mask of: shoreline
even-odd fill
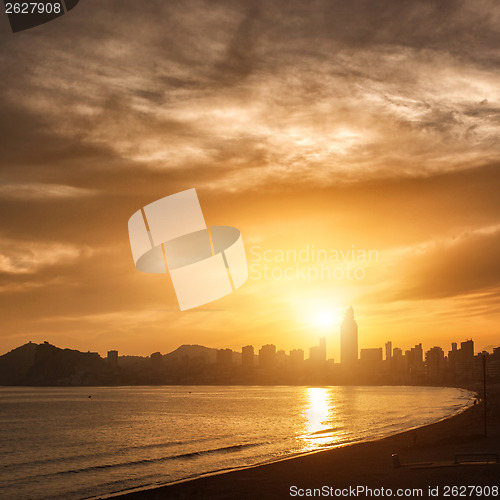
[[[500,473],[500,465],[488,464],[452,465],[455,453],[471,453],[484,452],[481,447],[493,445],[495,452],[500,453],[499,426],[494,418],[491,427],[495,429],[490,438],[482,438],[482,406],[471,403],[450,416],[428,424],[374,440],[350,443],[323,450],[316,450],[286,457],[273,461],[229,470],[210,472],[203,475],[156,486],[144,487],[93,497],[92,499],[122,498],[126,500],[182,499],[257,498],[290,498],[291,485],[305,490],[324,487],[347,488],[362,484],[381,487],[419,485],[424,488],[439,486],[448,477],[451,486],[458,485],[464,477],[463,473],[465,469],[483,483],[478,486],[497,486]],[[419,474],[425,476],[423,481],[414,481],[415,467],[408,467],[404,464],[428,463],[426,473],[422,467]],[[393,468],[392,456],[395,452],[403,463],[401,468]],[[431,466],[429,462],[437,465],[437,460],[441,465]]]

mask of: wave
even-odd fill
[[[3,468],[12,468],[27,467],[35,465],[42,465],[54,463],[67,463],[68,461],[72,461],[88,459],[102,458],[110,455],[109,451],[83,454],[66,455],[52,458],[48,458],[35,460],[18,462],[14,462],[4,465]],[[130,446],[129,446],[113,450],[113,455],[118,455],[137,450],[148,450],[164,448],[168,448],[174,446],[178,446],[201,443],[214,440],[213,436],[202,439],[196,439],[180,441],[169,441],[158,443]]]
[[[332,427],[334,428],[330,428],[324,429],[308,434],[310,436],[318,435],[340,431],[344,429],[344,427]]]
[[[122,462],[101,464],[88,467],[77,468],[43,474],[38,474],[22,478],[26,480],[53,477],[58,477],[81,473],[86,473],[99,470],[107,470],[117,468],[121,468],[145,464],[159,463],[174,460],[191,460],[200,457],[212,454],[223,454],[237,452],[245,449],[252,448],[268,444],[267,442],[253,443],[240,444],[180,454],[161,457]]]

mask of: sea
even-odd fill
[[[17,500],[60,499],[86,499],[138,488],[145,488],[278,460],[295,455],[380,438],[452,416],[471,404],[473,393],[455,388],[386,386],[382,387],[345,386],[341,387],[237,386],[150,386],[144,387],[14,388],[0,386],[0,498]]]

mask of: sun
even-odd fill
[[[314,313],[313,321],[314,325],[320,328],[329,328],[334,326],[340,322],[338,316],[334,310],[321,310]]]
[[[320,334],[321,337],[337,330],[343,320],[344,314],[344,310],[339,304],[344,303],[335,297],[322,295],[319,292],[305,297],[303,296],[296,296],[290,303],[291,309],[291,313],[300,324],[302,329],[315,335]]]

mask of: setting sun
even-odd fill
[[[332,310],[323,310],[316,312],[313,321],[315,326],[322,328],[327,328],[332,327],[340,323],[340,319],[336,311]]]

